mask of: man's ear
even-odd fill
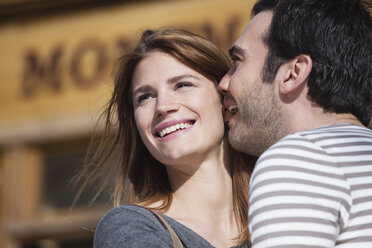
[[[312,60],[310,56],[301,54],[296,57],[289,62],[286,63],[285,67],[284,76],[279,83],[279,89],[280,93],[285,95],[293,93],[305,85],[310,74],[312,67]]]

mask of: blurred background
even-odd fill
[[[113,84],[112,69],[115,60],[139,38],[142,31],[148,28],[155,28],[167,26],[176,26],[198,33],[210,39],[226,51],[240,34],[249,20],[253,1],[243,0],[146,0],[0,0],[0,228],[0,248],[79,248],[92,247],[92,242],[94,227],[105,212],[112,207],[109,193],[105,193],[93,204],[88,204],[95,192],[95,187],[90,188],[70,211],[71,206],[78,187],[73,187],[70,182],[72,177],[82,168],[84,156],[97,119],[111,93]]]
[[[85,153],[98,117],[111,94],[113,85],[112,68],[117,58],[138,40],[143,30],[168,26],[180,27],[200,34],[208,38],[218,45],[226,52],[243,30],[250,17],[250,13],[254,0],[70,0],[0,0],[0,231],[0,248],[91,248],[95,225],[104,213],[112,207],[109,192],[104,192],[93,204],[89,204],[97,188],[91,187],[85,192],[74,207],[70,209],[78,187],[72,185],[71,180],[82,167]]]

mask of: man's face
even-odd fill
[[[229,126],[229,140],[232,146],[237,150],[258,156],[271,145],[278,140],[279,134],[283,128],[281,112],[275,81],[271,83],[262,81],[262,71],[268,51],[268,49],[263,40],[265,34],[270,26],[272,15],[272,11],[264,11],[255,16],[249,23],[240,37],[229,52],[234,63],[233,68],[224,76],[219,85],[220,91],[224,93],[224,103],[227,110],[225,118]]]

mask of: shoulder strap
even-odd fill
[[[174,248],[184,248],[183,244],[182,243],[178,236],[173,229],[165,219],[158,213],[150,210],[150,212],[154,214],[155,216],[159,221],[166,229],[169,233],[172,239],[172,241]]]

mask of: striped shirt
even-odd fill
[[[282,248],[319,247],[358,248],[372,248],[372,130],[352,124],[336,124],[321,127],[310,131],[296,133],[287,136],[264,152],[257,162],[251,179],[250,190],[249,224],[253,248],[270,247]]]

